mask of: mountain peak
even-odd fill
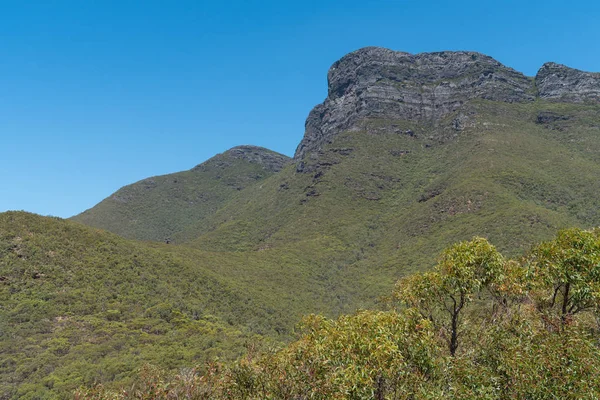
[[[273,172],[279,172],[285,165],[291,161],[291,158],[287,156],[268,149],[263,147],[250,145],[240,145],[229,149],[222,153],[215,156],[203,163],[196,166],[193,170],[198,170],[215,163],[222,163],[224,158],[231,158],[241,160],[243,160],[252,164],[257,164],[263,167],[266,171]]]
[[[366,47],[348,54],[333,64],[328,73],[328,96],[324,102],[313,109],[306,120],[306,135],[296,150],[295,159],[303,158],[306,153],[317,149],[342,130],[351,128],[355,123],[366,118],[378,118],[424,122],[436,121],[448,114],[457,110],[467,101],[476,98],[508,102],[534,101],[531,79],[488,56],[476,52],[462,51],[449,51],[413,54],[376,47]]]
[[[92,208],[72,218],[88,225],[108,230],[129,238],[160,241],[172,237],[213,213],[240,191],[261,182],[281,170],[292,158],[261,147],[245,145],[234,147],[213,157],[190,170],[145,179],[122,188]]]

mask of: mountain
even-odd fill
[[[430,265],[434,255],[450,243],[476,235],[485,235],[504,251],[522,252],[533,242],[547,238],[560,227],[568,226],[592,226],[600,224],[597,177],[600,170],[600,107],[595,94],[600,86],[599,76],[548,63],[531,79],[482,54],[470,52],[448,52],[413,55],[377,48],[365,48],[345,56],[330,68],[328,98],[312,110],[306,122],[306,134],[294,156],[294,164],[228,203],[202,223],[187,229],[188,245],[203,249],[244,250],[285,247],[310,243],[314,255],[336,243],[345,269],[358,269],[356,280],[386,278]]]
[[[257,146],[238,146],[214,157],[188,171],[148,178],[122,188],[94,207],[74,217],[73,220],[95,227],[112,231],[124,237],[143,240],[170,241],[172,236],[194,222],[199,221],[217,210],[226,202],[247,187],[257,184],[280,170],[290,159],[286,156]]]
[[[507,256],[521,255],[534,243],[552,237],[561,227],[600,225],[600,75],[549,63],[531,78],[474,51],[411,54],[370,47],[353,52],[333,64],[328,74],[328,96],[307,117],[304,137],[292,159],[264,149],[244,146],[230,150],[189,171],[145,180],[122,189],[93,208],[67,221],[19,213],[0,214],[0,284],[3,358],[0,362],[1,397],[32,398],[66,393],[81,383],[126,384],[139,364],[148,361],[174,370],[207,360],[217,354],[231,358],[242,351],[242,344],[258,336],[280,342],[293,337],[294,326],[303,314],[320,313],[330,317],[376,305],[378,298],[389,294],[397,278],[430,268],[443,247],[477,235],[486,237]]]

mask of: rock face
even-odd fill
[[[445,52],[414,54],[393,51],[381,48],[369,47],[352,52],[333,64],[328,73],[328,98],[311,111],[306,122],[304,138],[296,150],[295,159],[301,159],[309,152],[317,149],[342,130],[349,129],[357,122],[365,118],[401,119],[422,122],[434,122],[445,115],[459,109],[466,101],[476,98],[509,102],[530,101],[534,99],[532,80],[522,74],[501,64],[490,57],[474,52]]]
[[[468,101],[476,98],[506,102],[519,102],[532,101],[537,97],[547,100],[579,103],[600,101],[600,73],[584,72],[554,63],[545,63],[533,79],[505,66],[488,56],[474,52],[444,52],[412,54],[373,47],[369,47],[352,52],[333,64],[328,73],[328,95],[324,102],[313,109],[306,120],[304,137],[297,149],[294,159],[299,160],[332,140],[336,134],[355,127],[357,123],[367,118],[402,120],[434,124],[447,114],[457,111]],[[454,130],[463,130],[466,122],[460,115],[454,122]]]
[[[243,145],[231,148],[222,154],[237,159],[248,161],[251,163],[261,165],[266,170],[270,172],[278,172],[287,164],[291,161],[291,158],[259,146]],[[194,170],[203,169],[210,163],[223,162],[220,158],[216,157],[208,161],[195,167]]]
[[[539,97],[543,99],[580,103],[590,101],[600,101],[600,73],[594,73],[586,72],[571,68],[560,64],[552,63],[545,63],[534,78],[538,89]]]

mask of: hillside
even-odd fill
[[[66,397],[77,385],[114,381],[125,384],[132,370],[145,361],[175,366],[183,362],[210,358],[217,354],[231,358],[241,353],[243,344],[251,335],[241,327],[229,324],[224,319],[231,311],[239,317],[247,310],[239,291],[222,281],[217,274],[190,261],[132,242],[128,242],[118,236],[62,220],[11,212],[0,214],[0,355],[0,398],[45,398],[52,393]],[[228,304],[228,311],[223,315],[223,304]]]
[[[437,252],[454,241],[482,234],[512,255],[523,253],[533,242],[550,237],[557,229],[569,226],[595,226],[600,224],[599,203],[596,194],[600,188],[600,106],[596,99],[600,82],[599,76],[547,63],[535,78],[528,78],[486,56],[467,52],[414,55],[369,47],[352,53],[334,64],[329,73],[329,97],[314,109],[307,119],[305,136],[296,153],[295,163],[230,202],[200,224],[191,225],[181,235],[192,247],[230,251],[269,249],[310,246],[312,254],[318,254],[336,241],[341,260],[338,267],[359,281],[379,282],[383,291],[401,274],[431,265]]]
[[[567,229],[559,231],[553,240],[539,244],[518,260],[508,260],[491,244],[481,237],[457,243],[444,250],[433,270],[408,276],[397,283],[389,299],[390,309],[385,311],[364,310],[332,320],[319,315],[304,317],[302,331],[297,340],[276,351],[253,351],[236,362],[213,364],[208,374],[199,369],[173,374],[152,366],[143,367],[135,384],[121,391],[107,390],[101,386],[82,388],[77,392],[77,399],[167,399],[183,397],[205,399],[383,399],[389,400],[470,399],[594,399],[600,395],[600,359],[598,319],[600,292],[600,230]]]
[[[239,355],[248,339],[262,337],[276,342],[289,341],[302,315],[316,312],[330,318],[362,308],[376,307],[379,296],[389,294],[398,278],[432,268],[440,251],[454,242],[484,236],[508,257],[524,254],[532,244],[552,237],[560,227],[585,227],[600,226],[600,76],[551,63],[545,64],[535,77],[528,77],[480,53],[466,52],[411,54],[367,47],[347,55],[330,67],[328,95],[307,117],[305,135],[292,160],[266,149],[244,146],[227,151],[189,171],[144,180],[124,188],[70,221],[17,213],[0,214],[0,273],[2,337],[1,397],[30,398],[63,394],[80,384],[127,384],[141,363],[150,362],[174,371],[220,356],[228,359]]]
[[[344,275],[327,272],[335,260],[333,251],[325,251],[308,259],[302,247],[283,251],[242,253],[208,252],[172,245],[134,241],[71,221],[19,212],[0,213],[0,398],[67,398],[78,385],[127,385],[141,365],[147,362],[174,370],[211,361],[218,357],[223,360],[232,359],[243,353],[248,345],[271,338],[264,346],[293,338],[293,329],[304,313],[319,312],[334,315],[350,311],[355,303],[346,302],[338,296],[356,287]]]
[[[143,240],[170,241],[174,233],[181,231],[191,224],[202,220],[217,210],[225,203],[244,189],[260,182],[277,172],[290,160],[287,156],[254,146],[238,146],[214,157],[188,171],[148,178],[122,188],[94,207],[72,218],[87,225],[111,231],[124,237]]]

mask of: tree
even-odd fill
[[[470,241],[461,242],[452,246],[443,252],[438,263],[433,272],[415,275],[399,280],[393,296],[410,307],[414,307],[425,317],[444,330],[448,336],[448,345],[450,353],[453,357],[458,349],[460,333],[460,327],[465,307],[485,288],[497,282],[504,269],[505,261],[501,254],[486,239],[477,237]]]
[[[531,293],[537,307],[546,317],[545,321],[549,326],[560,329],[560,325],[566,324],[574,315],[586,311],[598,310],[600,299],[600,229],[584,230],[577,228],[560,230],[555,239],[551,241],[543,242],[533,250],[528,260],[528,273],[532,282],[532,288]],[[553,319],[548,317],[559,317],[559,324]]]

